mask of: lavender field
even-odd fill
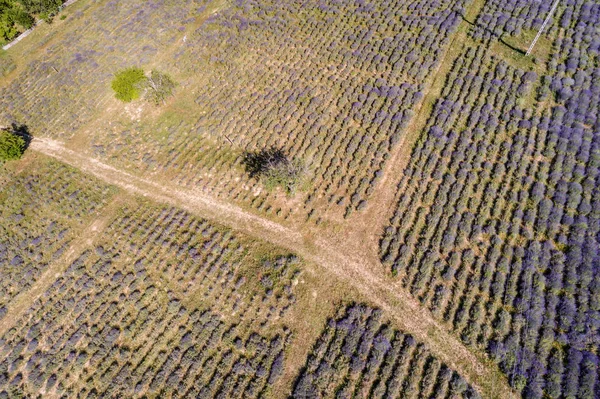
[[[0,56],[0,131],[25,126],[27,144],[21,160],[0,161],[0,397],[263,398],[600,398],[600,3],[590,0],[524,0],[181,0],[79,0]],[[121,97],[114,78],[129,70],[139,75],[132,97]],[[169,90],[156,100],[163,77],[171,79]],[[525,53],[540,33],[530,56]]]

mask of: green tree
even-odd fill
[[[14,22],[26,29],[30,28],[35,24],[35,19],[29,14],[19,7],[15,7],[8,11],[9,14],[12,18]]]
[[[16,36],[19,32],[15,25],[15,24],[11,16],[6,12],[0,12],[0,43],[5,43],[9,41]]]
[[[174,90],[177,85],[176,83],[168,74],[162,73],[156,70],[152,70],[151,74],[147,81],[147,85],[148,91],[146,95],[147,100],[157,105],[164,104],[167,98],[172,96]]]
[[[147,79],[142,69],[133,67],[121,71],[116,74],[112,82],[111,86],[115,93],[116,98],[124,102],[130,102],[140,97],[141,91],[146,83]]]
[[[0,132],[0,162],[12,160],[20,159],[24,152],[26,147],[26,142],[24,138],[9,129],[2,129]]]
[[[43,18],[48,17],[46,16],[54,15],[58,13],[63,3],[63,0],[18,0],[23,6],[28,13],[33,14],[39,15]]]
[[[15,0],[0,0],[0,43],[4,43],[10,41],[22,31],[30,28],[34,25],[35,20],[31,12],[30,12]]]

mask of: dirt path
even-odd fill
[[[0,337],[18,322],[19,322],[29,309],[32,304],[44,293],[81,253],[92,245],[96,237],[105,229],[122,202],[118,196],[114,200],[100,210],[100,216],[92,218],[88,225],[76,233],[76,237],[71,243],[67,251],[59,258],[51,263],[36,282],[27,290],[22,292],[11,300],[7,306],[7,313],[0,323]]]
[[[468,38],[467,33],[470,26],[464,19],[459,25],[453,37],[435,71],[431,76],[430,82],[420,103],[416,108],[414,115],[386,165],[382,178],[379,183],[376,195],[370,200],[363,216],[363,220],[370,220],[365,238],[369,243],[370,252],[378,250],[380,237],[391,216],[391,210],[396,205],[398,190],[397,186],[410,160],[413,149],[422,132],[426,126],[435,103],[440,97],[448,76],[456,59],[464,49],[464,45]],[[474,20],[485,3],[481,0],[473,0],[469,7],[465,18],[470,21]],[[372,254],[378,257],[377,253]]]
[[[371,271],[381,267],[362,257],[345,252],[323,239],[311,240],[296,231],[248,212],[234,205],[228,204],[197,191],[162,184],[136,176],[66,148],[59,142],[49,139],[34,139],[31,144],[32,149],[68,164],[134,194],[143,196],[160,203],[167,203],[204,218],[210,219],[292,251],[323,268],[326,273],[354,287],[397,322],[398,327],[426,343],[437,356],[464,376],[487,397],[507,398],[516,397],[496,368],[492,367],[462,344],[459,340],[447,332],[446,328],[435,320],[397,282]]]

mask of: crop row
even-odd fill
[[[129,256],[136,259],[141,264],[151,265],[169,286],[186,297],[197,297],[200,301],[215,305],[223,312],[239,315],[245,322],[263,326],[282,318],[296,301],[293,284],[299,272],[296,266],[298,260],[293,255],[258,255],[250,248],[246,248],[231,231],[215,227],[206,221],[174,208],[141,207],[135,210],[125,208],[119,218],[115,219],[109,227],[107,235],[111,241],[121,243],[120,248]]]
[[[105,203],[110,190],[97,182],[55,162],[40,161],[35,163],[35,173],[9,174],[3,177],[0,198],[0,217],[2,221],[0,225],[0,317],[4,317],[6,306],[10,300],[33,285],[50,263],[58,259],[67,249],[75,231],[85,220]]]
[[[0,389],[5,396],[42,397],[41,391],[46,395],[86,397],[139,397],[148,395],[162,397],[256,397],[264,394],[279,377],[283,369],[283,350],[289,335],[283,331],[269,338],[226,322],[213,311],[188,309],[173,291],[161,288],[152,276],[154,272],[140,261],[131,260],[116,248],[107,246],[83,253],[28,310],[27,315],[0,339]]]
[[[382,311],[363,305],[350,305],[346,309],[342,309],[338,318],[330,320],[315,344],[300,375],[295,383],[292,398],[312,398],[331,397],[344,398],[359,397],[380,398],[384,397],[421,398],[480,398],[479,394],[459,375],[432,355],[424,344],[382,322]]]
[[[555,41],[557,51],[551,55],[545,75],[519,70],[490,55],[487,45],[469,49],[458,58],[400,182],[396,208],[381,242],[381,260],[391,267],[406,287],[439,317],[452,325],[466,343],[485,349],[509,376],[509,381],[527,397],[567,397],[594,398],[599,388],[597,348],[600,343],[600,280],[597,268],[600,254],[600,185],[598,181],[600,164],[600,122],[597,113],[600,102],[600,74],[593,44],[598,36],[598,18],[589,18],[590,7],[584,4],[574,8],[579,14],[570,15],[571,22]],[[526,107],[531,96],[536,98],[532,108]],[[592,6],[596,16],[600,9]]]

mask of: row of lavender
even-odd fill
[[[195,217],[186,212],[173,208],[157,208],[150,206],[144,206],[137,209],[123,209],[120,217],[109,228],[107,233],[111,240],[120,242],[126,254],[142,264],[149,264],[161,275],[168,286],[185,297],[195,297],[218,308],[222,312],[231,314],[248,324],[264,327],[276,322],[284,317],[296,301],[295,291],[293,285],[299,274],[298,259],[293,255],[273,253],[268,257],[256,259],[252,251],[241,243],[240,239],[228,229],[218,228],[207,221]]]
[[[227,229],[216,227],[183,211],[172,208],[160,208],[144,203],[137,207],[121,209],[95,246],[81,254],[30,309],[20,321],[0,339],[0,396],[38,397],[42,391],[49,395],[87,397],[156,395],[162,397],[265,397],[283,372],[284,349],[290,338],[290,331],[278,322],[295,302],[293,280],[297,278],[299,260],[294,256],[269,252],[269,257],[258,256]],[[10,192],[7,197],[19,197],[18,193]]]
[[[381,311],[365,305],[351,305],[344,309],[340,309],[338,318],[329,320],[327,325],[315,344],[300,375],[295,383],[292,398],[323,398],[327,397],[346,398],[360,397],[379,398],[468,398],[475,399],[481,396],[459,375],[432,355],[424,344],[384,323]]]
[[[175,56],[178,68],[192,74],[202,74],[204,79],[194,86],[196,101],[201,117],[192,125],[175,126],[175,133],[169,136],[174,142],[166,160],[164,150],[150,151],[155,161],[145,168],[176,172],[181,184],[205,186],[259,207],[265,202],[275,203],[278,195],[262,193],[257,197],[257,182],[245,180],[243,186],[236,178],[241,170],[241,157],[225,158],[223,162],[211,163],[210,173],[200,175],[186,166],[196,159],[203,163],[207,151],[216,146],[228,147],[237,156],[243,151],[272,146],[282,147],[293,158],[303,159],[310,167],[314,182],[305,198],[304,211],[321,217],[328,208],[342,215],[364,207],[375,188],[391,150],[400,137],[422,95],[426,82],[438,63],[460,18],[464,3],[419,1],[410,3],[384,1],[377,5],[365,3],[321,1],[314,5],[300,2],[238,1],[234,6],[213,15],[192,35],[188,35],[186,44]],[[231,175],[231,165],[240,165],[230,179],[215,181],[214,175]],[[214,138],[217,143],[207,143],[206,137]],[[240,193],[244,186],[250,189]]]
[[[562,8],[556,18],[564,22],[553,29],[556,39],[545,73],[541,76],[512,67],[490,55],[487,44],[469,50],[456,61],[443,92],[432,113],[399,186],[397,207],[381,241],[381,256],[409,289],[440,318],[450,323],[466,343],[485,349],[507,374],[512,385],[531,398],[552,397],[595,398],[600,390],[598,379],[598,354],[600,321],[600,185],[598,181],[600,164],[600,70],[596,43],[600,37],[600,7],[592,2],[578,1],[568,11]],[[511,28],[525,22],[519,1],[488,1],[480,19],[499,6],[514,13],[497,28],[508,34],[519,33]],[[480,28],[474,28],[475,39]]]
[[[36,173],[15,174],[7,171],[1,179],[0,200],[0,284],[0,318],[5,316],[7,306],[15,296],[29,289],[45,271],[49,264],[60,258],[69,246],[71,240],[89,217],[105,204],[110,195],[109,188],[88,177],[83,176],[64,166],[54,162],[35,162]],[[72,184],[73,179],[78,181],[77,185]]]
[[[175,293],[161,289],[142,262],[127,262],[115,247],[82,254],[29,310],[27,316],[3,336],[0,342],[0,388],[4,396],[41,397],[41,391],[48,395],[91,398],[102,397],[136,397],[142,395],[157,395],[161,397],[258,397],[280,376],[283,358],[283,350],[288,336],[283,333],[270,338],[254,333],[245,333],[208,310],[191,310],[185,307]]]

